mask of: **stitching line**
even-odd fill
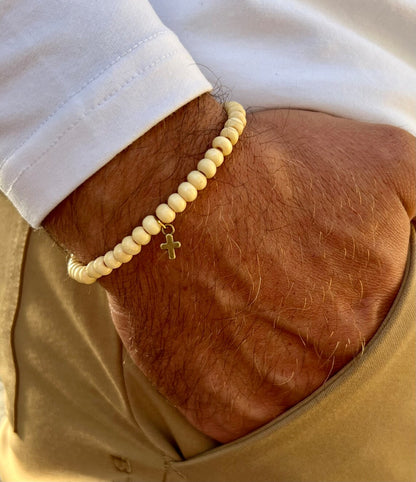
[[[160,36],[169,32],[168,30],[163,30],[155,33],[148,37],[147,37],[136,43],[123,53],[119,55],[92,77],[85,82],[78,90],[72,93],[63,101],[62,101],[52,113],[13,150],[7,155],[0,167],[2,167],[13,154],[17,151],[27,142],[52,118],[74,97],[84,90],[90,84],[102,75],[114,65],[119,62],[119,61],[142,45]]]
[[[153,62],[142,69],[126,80],[117,88],[112,91],[97,104],[86,111],[74,122],[70,125],[49,145],[47,149],[21,171],[15,178],[7,190],[5,195],[9,195],[15,184],[26,171],[34,167],[65,135],[80,123],[82,119],[88,116],[92,112],[107,102],[118,93],[125,88],[137,78],[144,75],[148,71],[163,61],[175,55],[179,50],[176,49],[158,58]]]
[[[188,480],[187,476],[186,476],[175,467],[172,464],[175,462],[171,457],[164,455],[164,464],[163,468],[164,470],[162,482],[167,482],[167,478],[169,474],[170,469],[171,470],[178,475],[184,480]]]

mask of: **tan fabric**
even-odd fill
[[[0,373],[6,387],[8,416],[0,431],[0,475],[4,481],[211,481],[302,481],[331,482],[342,481],[407,482],[416,480],[415,294],[416,290],[415,243],[413,235],[406,275],[400,292],[386,320],[363,354],[311,396],[268,425],[233,443],[220,446],[191,427],[181,415],[154,390],[126,354],[113,328],[106,304],[105,295],[98,285],[89,287],[79,285],[66,277],[64,255],[41,230],[28,235],[27,227],[7,201],[0,196]]]

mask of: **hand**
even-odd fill
[[[399,288],[406,261],[410,223],[415,214],[414,139],[399,129],[350,121],[315,112],[278,110],[251,115],[247,130],[232,154],[193,204],[175,220],[175,237],[183,243],[174,262],[158,247],[163,238],[154,239],[136,258],[101,281],[108,293],[114,323],[132,358],[159,390],[201,431],[225,443],[266,423],[311,393],[363,349],[383,320]],[[159,143],[155,155],[166,162],[160,172],[150,165],[148,173],[132,182],[126,169],[151,148],[132,146],[86,184],[45,221],[48,228],[85,262],[113,247],[144,215],[153,212],[159,202],[164,201],[194,166],[214,135],[201,129],[203,136],[190,136],[188,156],[182,139],[176,147],[168,138]],[[91,230],[92,211],[103,213],[93,229],[106,228],[104,236],[94,234],[82,242],[79,235],[63,237],[65,218],[72,217],[81,233]],[[216,106],[209,104],[211,126],[221,117]],[[113,196],[97,195],[102,185],[107,186]],[[191,141],[203,137],[204,146],[191,146]],[[93,198],[93,208],[85,210],[89,199]],[[116,212],[124,214],[111,223]]]

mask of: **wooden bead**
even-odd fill
[[[69,271],[73,269],[76,265],[77,262],[75,260],[71,254],[69,261],[68,259],[67,267],[68,273],[69,275]]]
[[[143,245],[145,245],[149,243],[151,239],[151,235],[145,231],[143,227],[142,226],[138,226],[133,230],[132,235],[133,240],[138,244]]]
[[[216,167],[215,163],[209,159],[204,158],[198,162],[197,169],[203,173],[208,179],[213,177],[216,173],[217,168]]]
[[[168,200],[168,204],[171,209],[172,209],[177,213],[183,212],[185,210],[186,206],[186,202],[178,193],[174,193],[169,196]]]
[[[95,277],[90,277],[87,272],[87,268],[84,266],[80,269],[78,277],[78,281],[84,284],[91,284],[95,282],[97,278]]]
[[[231,112],[232,111],[239,111],[246,115],[246,111],[245,110],[241,104],[235,101],[229,101],[224,104],[224,107],[227,113]]]
[[[110,268],[115,269],[120,267],[122,263],[119,261],[118,261],[115,259],[113,251],[111,250],[112,251],[108,251],[104,256],[104,263]]]
[[[206,176],[199,171],[193,170],[188,174],[187,178],[188,182],[192,184],[197,190],[201,190],[205,188],[207,184],[207,180]]]
[[[124,252],[131,255],[137,255],[141,250],[141,246],[134,241],[132,237],[133,236],[127,236],[122,240],[121,244]]]
[[[233,146],[236,144],[239,138],[239,136],[238,132],[235,128],[231,127],[225,127],[221,130],[220,135],[227,138],[228,138]]]
[[[96,279],[100,278],[102,276],[94,267],[94,261],[95,260],[91,261],[87,264],[86,268],[88,276]]]
[[[67,265],[68,269],[74,265],[75,260],[73,255],[70,255]]]
[[[238,111],[233,111],[229,113],[229,119],[233,119],[235,118],[241,121],[242,122],[244,127],[245,127],[247,122],[246,117],[242,112]]]
[[[221,150],[224,155],[225,156],[229,155],[232,151],[232,144],[228,138],[222,136],[218,136],[217,138],[216,136],[212,142],[213,147]]]
[[[82,266],[75,266],[72,272],[73,274],[73,278],[79,282],[83,282],[81,281],[82,277]]]
[[[95,282],[97,278],[93,278],[90,276],[88,276],[87,269],[87,267],[82,265],[81,263],[76,262],[71,265],[71,267],[68,266],[68,272],[69,276],[79,283],[83,283],[84,284],[89,285]]]
[[[74,272],[76,267],[75,267],[73,263],[69,262],[68,261],[67,270],[68,274],[70,277],[75,279],[74,276]]]
[[[143,227],[148,234],[152,235],[156,235],[160,232],[161,228],[161,227],[154,215],[148,215],[143,219],[142,224]]]
[[[105,265],[103,256],[100,256],[93,261],[94,269],[99,273],[104,276],[109,275],[112,271],[112,269]]]
[[[225,123],[224,127],[231,127],[237,130],[238,134],[241,135],[244,130],[244,126],[243,122],[236,118],[229,118]]]
[[[221,150],[214,148],[210,148],[205,152],[204,157],[211,160],[215,163],[216,167],[218,167],[222,164],[224,160],[224,156]]]
[[[116,260],[122,262],[120,263],[125,263],[129,262],[132,258],[132,255],[125,252],[121,243],[118,243],[113,250],[114,256]]]
[[[167,224],[167,223],[171,223],[175,219],[176,215],[175,211],[169,207],[169,205],[165,203],[161,203],[156,209],[156,215],[162,223]]]
[[[74,263],[73,263],[69,266],[68,264],[68,273],[70,277],[78,281],[79,275],[79,270],[82,268]]]
[[[178,188],[178,192],[181,197],[187,202],[191,202],[195,200],[197,196],[197,191],[196,189],[191,183],[187,182],[182,182],[179,186]]]

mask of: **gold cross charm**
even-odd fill
[[[170,227],[173,231],[171,233],[167,233],[165,232],[165,228],[162,228],[162,232],[166,237],[166,243],[161,243],[160,245],[161,249],[167,250],[168,251],[169,259],[176,259],[176,255],[175,250],[176,249],[181,247],[181,243],[178,241],[174,241],[173,236],[175,230],[173,226],[167,223],[166,227]]]

